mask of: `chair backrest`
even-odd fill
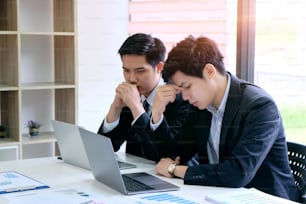
[[[300,194],[301,200],[303,200],[302,196],[305,195],[306,191],[306,145],[301,144],[293,142],[287,142],[288,148],[288,154],[291,170],[292,173],[295,179],[295,182]]]

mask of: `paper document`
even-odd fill
[[[104,202],[103,199],[105,198],[98,198],[94,196],[90,193],[75,189],[70,188],[56,189],[49,188],[44,190],[29,192],[14,193],[4,194],[0,195],[0,204],[31,204],[35,203],[52,204],[68,204],[66,203],[73,204],[109,204],[112,202]]]
[[[259,204],[257,203],[264,204],[286,204],[295,203],[295,202],[285,199],[268,194],[258,190],[254,188],[248,189],[244,189],[240,188],[239,190],[226,193],[213,195],[205,196],[205,199],[210,202],[216,204]]]
[[[0,194],[15,192],[30,190],[46,188],[49,188],[49,186],[42,183],[36,180],[26,176],[14,171],[10,171],[6,172],[0,172]]]

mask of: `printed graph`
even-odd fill
[[[189,200],[175,195],[167,194],[169,193],[165,193],[163,194],[159,194],[146,196],[140,197],[143,202],[139,201],[138,204],[147,203],[161,203],[185,204],[199,204],[199,203],[192,201]]]

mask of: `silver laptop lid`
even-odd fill
[[[75,125],[69,123],[61,122],[63,121],[52,120],[52,125],[54,129],[55,135],[63,161],[70,164],[83,168],[88,169],[90,169],[90,165],[87,156],[79,130],[79,127]]]
[[[95,134],[80,127],[79,129],[88,157],[90,163],[92,168],[93,175],[95,179],[120,192],[127,195],[127,192],[120,172],[113,148],[110,138],[101,135],[100,134],[98,138],[96,134]]]

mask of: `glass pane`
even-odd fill
[[[255,62],[255,83],[267,90],[274,98],[281,112],[288,140],[306,143],[306,52],[306,16],[305,11],[306,5],[306,1],[302,0],[293,1],[291,0],[263,0],[257,1],[256,10],[256,29]]]

